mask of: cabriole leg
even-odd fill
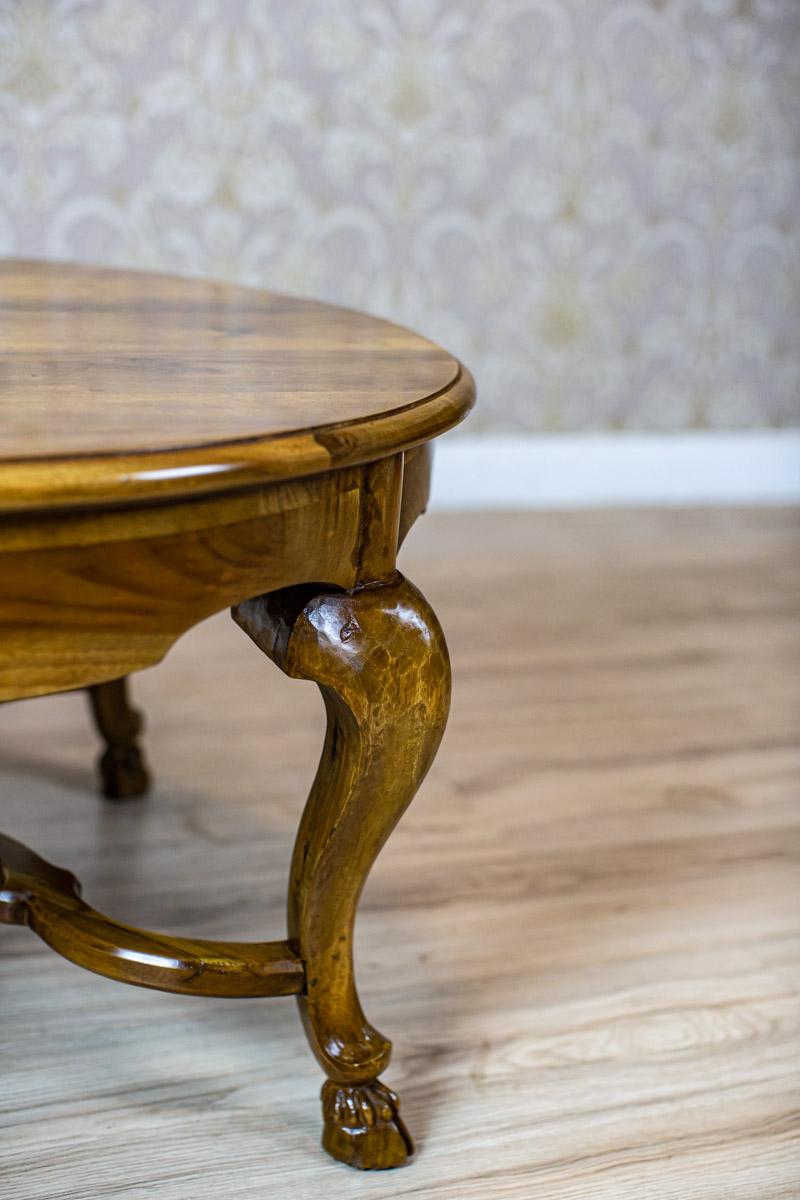
[[[388,1063],[392,1044],[366,1021],[356,991],[353,962],[353,930],[357,903],[372,863],[419,786],[438,748],[450,703],[450,671],[446,645],[436,617],[424,597],[399,574],[389,582],[346,593],[318,593],[308,588],[291,588],[245,602],[233,610],[234,619],[289,676],[313,680],[322,690],[328,722],[322,757],[300,825],[293,858],[288,905],[289,939],[305,964],[307,988],[299,1000],[307,1037],[327,1077],[322,1091],[325,1149],[335,1158],[362,1169],[401,1166],[414,1150],[399,1114],[397,1097],[377,1079]]]
[[[94,722],[106,746],[98,761],[102,794],[109,799],[127,799],[141,796],[148,790],[150,781],[138,741],[143,725],[141,714],[130,705],[127,692],[127,681],[124,677],[87,688]]]

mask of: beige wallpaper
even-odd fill
[[[0,0],[0,253],[141,265],[221,277],[329,298],[394,317],[436,337],[474,368],[482,399],[471,428],[501,430],[669,429],[800,424],[800,0],[65,0]]]

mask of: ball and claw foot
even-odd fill
[[[378,1079],[352,1086],[326,1080],[321,1093],[324,1124],[322,1146],[333,1158],[350,1166],[365,1170],[394,1168],[405,1164],[414,1153],[412,1140],[399,1115],[399,1102],[397,1096]]]

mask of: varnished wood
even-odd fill
[[[0,609],[5,634],[0,644],[0,700],[85,686],[123,676],[158,662],[183,632],[209,615],[246,597],[312,577],[351,587],[357,578],[363,520],[362,468],[353,468],[294,484],[284,484],[239,496],[163,507],[103,512],[98,530],[94,518],[85,515],[45,518],[34,523],[11,520],[0,532],[10,549],[0,548]],[[25,549],[19,538],[27,537],[35,544]],[[335,528],[335,538],[324,532]]]
[[[460,421],[473,402],[474,386],[468,372],[450,355],[416,333],[363,314],[310,301],[201,280],[55,264],[0,261],[0,511],[160,500],[217,493],[277,480],[307,476],[371,460],[424,443]]]
[[[365,1019],[356,990],[353,961],[353,934],[357,902],[372,863],[425,776],[441,739],[450,702],[450,668],[445,642],[435,615],[419,592],[400,576],[389,582],[350,593],[311,595],[303,587],[246,602],[234,610],[234,618],[268,656],[292,677],[314,680],[322,690],[327,716],[327,732],[322,757],[297,836],[289,890],[289,936],[306,968],[307,988],[299,1003],[312,1048],[331,1082],[323,1089],[324,1145],[333,1156],[365,1169],[401,1165],[413,1148],[399,1115],[395,1096],[376,1082],[388,1065],[392,1045]]]
[[[323,1146],[333,1158],[360,1169],[387,1169],[405,1164],[414,1153],[414,1145],[399,1115],[399,1100],[395,1093],[377,1079],[358,1084],[344,1084],[329,1078],[323,1086],[321,1095],[324,1125]]]
[[[142,715],[131,706],[128,697],[127,679],[123,678],[90,686],[88,693],[93,719],[106,746],[98,761],[102,795],[110,799],[126,799],[137,798],[145,794],[149,786],[149,776],[138,739],[143,727]]]
[[[800,512],[772,509],[431,515],[417,524],[400,553],[401,570],[422,585],[446,632],[455,677],[447,731],[430,773],[372,869],[359,906],[355,944],[358,986],[368,1015],[395,1042],[387,1083],[398,1093],[418,1150],[411,1169],[362,1177],[334,1166],[318,1148],[317,1065],[305,1051],[292,1001],[209,1001],[114,985],[68,965],[22,927],[0,928],[0,1199],[185,1200],[210,1193],[237,1200],[289,1193],[291,1200],[562,1200],[790,1200],[797,1192],[797,1064],[800,1059],[800,806]],[[90,792],[93,740],[81,695],[53,696],[0,709],[0,826],[79,873],[88,899],[127,921],[198,937],[252,939],[281,934],[291,842],[319,752],[323,720],[317,688],[287,679],[222,614],[185,635],[159,668],[134,679],[136,702],[146,713],[159,786],[153,804],[98,806]]]
[[[77,879],[11,839],[0,839],[0,915],[7,923],[26,924],[64,958],[109,978],[154,989],[209,996],[300,995],[306,1030],[329,1080],[323,1090],[324,1146],[334,1158],[365,1169],[401,1165],[413,1149],[393,1093],[376,1078],[388,1063],[390,1044],[364,1018],[355,987],[352,944],[356,905],[371,864],[419,785],[439,744],[449,703],[449,665],[441,631],[426,601],[396,571],[397,546],[426,501],[431,460],[424,443],[462,418],[473,399],[473,382],[454,359],[416,334],[359,314],[300,300],[202,282],[47,264],[0,264],[0,701],[88,686],[97,725],[108,746],[101,761],[106,795],[137,795],[147,783],[137,742],[139,723],[125,696],[125,676],[159,661],[181,634],[222,607],[235,606],[237,620],[288,675],[316,680],[324,694],[329,723],[320,767],[298,834],[289,896],[289,942],[243,943],[166,936],[116,921],[83,902]]]
[[[96,516],[61,514],[31,522],[12,519],[0,526],[0,606],[5,632],[0,644],[0,701],[114,680],[158,662],[181,634],[212,613],[254,595],[312,579],[350,588],[373,571],[386,575],[396,542],[402,458],[389,460],[225,498],[105,513]],[[392,504],[392,530],[377,527],[381,478]]]
[[[404,474],[402,498],[397,541],[401,544],[414,523],[427,509],[430,491],[433,452],[430,443],[406,452],[404,456]]]
[[[114,921],[87,905],[81,897],[80,883],[71,873],[46,862],[27,847],[0,834],[0,921],[10,924],[26,925],[54,950],[77,965],[116,981],[182,994],[222,997],[253,997],[293,995],[303,990],[305,980],[302,962],[286,942],[256,943],[215,942],[203,939],[178,938],[139,929]]]

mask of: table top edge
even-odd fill
[[[469,370],[453,358],[455,375],[445,388],[413,403],[354,421],[346,421],[255,437],[180,447],[113,454],[100,454],[0,460],[0,515],[55,512],[78,508],[103,508],[157,502],[176,502],[301,478],[377,460],[433,440],[461,422],[473,406],[476,393],[474,380]]]

